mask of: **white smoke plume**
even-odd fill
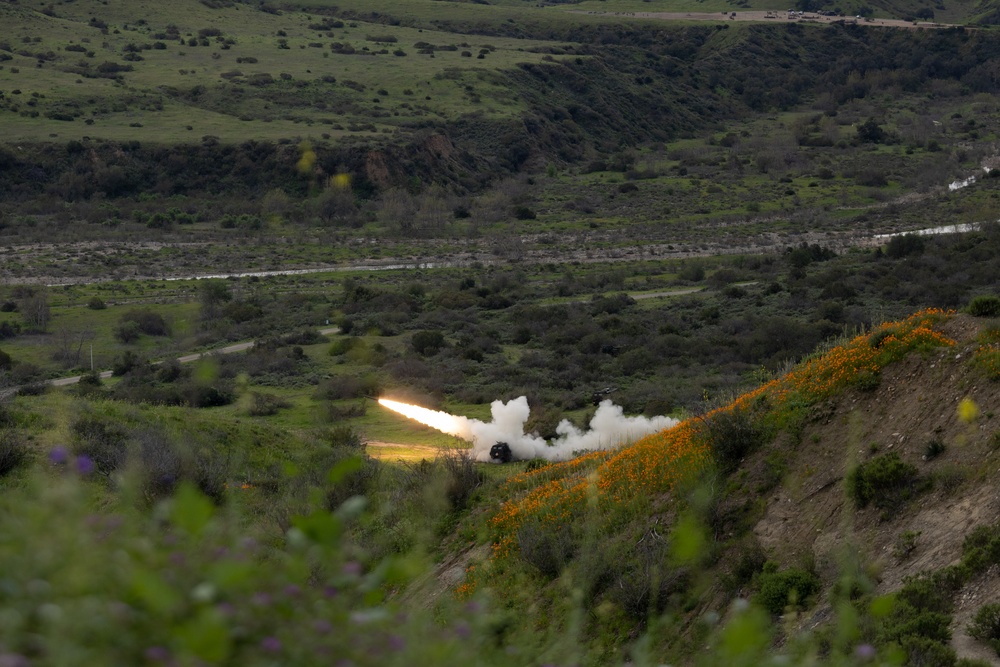
[[[507,443],[515,460],[542,458],[552,461],[567,460],[582,452],[615,448],[644,436],[676,425],[679,421],[663,415],[651,418],[625,416],[622,408],[607,400],[601,402],[587,430],[581,430],[565,419],[556,428],[558,437],[549,442],[538,436],[524,433],[524,426],[530,414],[527,398],[523,396],[505,403],[499,399],[491,404],[492,421],[487,422],[379,398],[380,404],[419,422],[473,443],[474,460],[486,462],[491,461],[490,448],[499,442]]]

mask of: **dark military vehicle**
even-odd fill
[[[511,462],[513,455],[510,446],[505,442],[498,442],[491,447],[490,452],[490,458],[501,463],[507,463]]]

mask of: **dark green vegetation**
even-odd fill
[[[993,96],[999,44],[988,5],[878,2],[797,3],[803,9],[976,24],[976,28],[900,29],[869,23],[742,22],[722,15],[748,2],[443,3],[420,0],[130,3],[21,1],[0,5],[0,498],[0,664],[435,664],[974,665],[957,637],[997,645],[996,612],[988,595],[974,612],[959,603],[1000,564],[995,517],[981,513],[996,467],[1000,231],[995,223],[958,235],[873,238],[875,234],[998,219],[1000,108]],[[598,402],[609,397],[629,414],[693,416],[711,464],[670,490],[619,500],[588,482],[578,505],[546,505],[499,542],[498,512],[562,473],[541,460],[485,467],[459,455],[422,460],[465,444],[385,412],[370,399],[383,395],[484,419],[491,400],[527,396],[533,412],[525,430],[551,438],[561,418],[584,425]],[[933,305],[968,312],[945,325],[958,347],[927,343],[888,367],[849,378],[844,392],[780,407],[764,396],[722,413],[711,409],[854,336],[876,350],[893,346],[892,331],[867,334],[878,323]],[[325,273],[189,281],[146,279],[322,267]],[[674,22],[632,15],[646,11],[715,12],[715,21]],[[77,385],[54,389],[48,379],[81,374]]]
[[[365,12],[349,6],[269,9],[235,3],[210,7],[192,0],[161,16],[84,1],[52,7],[29,2],[2,7],[9,30],[0,84],[5,133],[18,143],[0,147],[0,234],[23,241],[152,241],[169,244],[114,246],[99,254],[76,245],[55,251],[39,246],[3,262],[7,276],[33,274],[48,282],[116,276],[200,274],[224,267],[239,269],[410,257],[441,260],[558,261],[571,253],[584,258],[777,249],[803,241],[851,245],[874,231],[990,220],[996,207],[996,181],[988,179],[949,194],[946,184],[982,173],[998,123],[989,70],[1000,45],[991,30],[904,30],[851,25],[684,24],[522,7],[490,10],[454,6],[449,19],[440,19],[417,1]],[[121,65],[119,71],[98,72],[104,62]]]
[[[0,314],[10,383],[90,369],[92,344],[98,369],[113,367],[124,382],[112,391],[123,398],[176,404],[210,399],[190,394],[190,386],[215,386],[221,401],[241,373],[257,384],[292,389],[319,387],[316,395],[343,402],[374,396],[381,388],[408,387],[426,403],[484,404],[525,394],[538,413],[531,427],[549,437],[564,412],[576,414],[601,398],[611,398],[631,413],[666,414],[676,410],[694,412],[786,367],[825,340],[858,331],[886,317],[898,317],[922,305],[957,308],[998,283],[1000,236],[993,227],[984,232],[926,239],[918,253],[896,258],[880,251],[834,254],[811,247],[790,248],[783,255],[633,263],[383,272],[172,283],[109,283],[86,287],[9,289],[9,312]],[[177,365],[150,368],[145,360],[163,360],[214,342],[258,339],[253,353],[220,357],[213,381],[196,383],[189,368]],[[326,348],[315,330],[328,321],[345,333]],[[36,321],[39,310],[47,312],[44,328]],[[102,310],[89,307],[95,297],[106,305]],[[737,451],[728,460],[735,466],[743,456]],[[991,302],[989,297],[977,297],[972,304]],[[341,384],[323,384],[332,377]]]

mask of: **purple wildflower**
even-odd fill
[[[284,594],[289,597],[297,597],[301,592],[300,587],[294,584],[287,584],[284,589]]]
[[[144,654],[148,660],[156,662],[166,662],[171,657],[168,649],[162,646],[153,646],[148,648],[147,648]]]
[[[258,592],[253,595],[252,599],[252,603],[257,606],[261,607],[265,607],[271,605],[271,597],[268,593],[264,592]]]
[[[392,650],[397,651],[401,651],[405,648],[406,642],[401,636],[397,635],[390,635],[387,641],[388,645]]]
[[[76,457],[75,466],[78,473],[82,476],[87,476],[93,473],[96,467],[92,459],[85,455],[80,455]]]
[[[66,464],[69,458],[69,452],[64,446],[57,446],[50,451],[49,458],[50,463],[61,466]]]
[[[268,652],[276,653],[281,651],[282,647],[281,641],[277,637],[269,636],[263,639],[260,644],[262,649]]]
[[[328,621],[324,619],[318,619],[313,624],[314,631],[320,634],[326,634],[330,633],[333,629],[332,624]]]
[[[362,572],[362,568],[361,564],[356,561],[350,561],[344,564],[343,569],[344,574],[351,576],[359,576]]]
[[[0,653],[0,667],[30,667],[30,661],[24,655],[9,653]]]
[[[867,661],[876,657],[876,650],[871,644],[862,644],[857,646],[854,653],[857,658]]]

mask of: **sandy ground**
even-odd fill
[[[784,23],[818,23],[822,24],[843,23],[854,23],[859,25],[892,27],[913,29],[918,28],[940,28],[953,27],[953,25],[930,22],[908,21],[893,19],[867,19],[855,17],[825,16],[813,13],[794,14],[784,11],[741,11],[739,12],[684,13],[650,12],[586,12],[589,14],[663,20],[722,21],[746,21]]]

